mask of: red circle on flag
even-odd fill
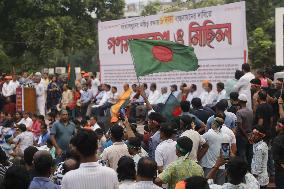
[[[173,57],[173,53],[172,50],[164,46],[154,46],[152,49],[152,53],[155,59],[156,59],[162,62],[167,62],[172,61]]]

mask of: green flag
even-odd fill
[[[188,71],[193,71],[197,70],[198,66],[198,61],[193,48],[177,43],[169,41],[155,40],[150,40],[146,39],[144,40],[130,40],[129,43],[130,49],[133,59],[135,65],[135,69],[137,76],[143,76],[148,75],[153,73],[175,71],[173,70]]]

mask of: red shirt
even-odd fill
[[[33,131],[34,136],[40,136],[40,134],[41,130],[40,132],[41,124],[39,120],[35,120],[35,122],[34,120],[31,128],[32,133]]]

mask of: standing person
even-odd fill
[[[63,87],[63,91],[62,95],[61,104],[60,102],[61,109],[66,109],[68,105],[72,103],[73,101],[73,93],[69,88],[67,84],[64,84]]]
[[[220,82],[219,81],[216,85],[217,93],[218,91],[217,98],[217,102],[218,102],[223,99],[227,99],[226,90],[224,88],[224,83]]]
[[[243,64],[242,66],[242,70],[244,73],[244,74],[238,81],[234,87],[234,91],[238,92],[240,94],[245,94],[248,98],[247,104],[246,104],[249,109],[252,109],[251,95],[251,86],[250,81],[256,77],[250,72],[250,65],[248,64]]]
[[[57,83],[57,77],[55,76],[53,76],[51,81],[48,86],[47,91],[47,99],[46,103],[47,105],[47,109],[52,111],[53,113],[57,112],[57,107],[56,109],[57,104],[59,104],[61,96],[61,92],[60,88]]]
[[[203,167],[204,171],[206,177],[207,176],[209,172],[213,169],[215,164],[217,160],[220,155],[221,144],[224,143],[230,143],[230,139],[228,135],[222,132],[221,129],[223,127],[224,121],[222,118],[216,117],[212,123],[212,127],[204,135],[203,133],[203,137],[209,146],[208,150],[202,158],[199,164]],[[225,173],[225,166],[223,166],[218,169],[216,178],[214,179],[215,183],[220,184],[224,184],[225,180],[224,171]]]
[[[204,123],[207,123],[207,121],[209,118],[209,117],[213,116],[215,112],[211,109],[207,107],[203,107],[201,101],[201,99],[197,97],[195,98],[193,98],[191,102],[193,109],[193,114],[198,118]]]
[[[35,80],[35,84],[36,96],[37,112],[41,115],[45,115],[45,89],[44,85],[40,82],[40,77],[36,77]]]
[[[135,184],[136,176],[136,172],[135,168],[136,168],[134,161],[131,157],[125,156],[124,156],[119,159],[118,164],[117,171],[119,183],[119,189],[127,189],[129,188]]]
[[[127,146],[123,141],[124,132],[122,127],[118,125],[113,125],[115,126],[112,126],[110,131],[111,133],[111,139],[113,143],[112,146],[110,146],[105,149],[104,150],[102,154],[102,160],[107,161],[110,168],[114,169],[115,170],[117,169],[117,165],[119,160],[122,156],[130,156]]]
[[[3,148],[0,148],[0,185],[1,187],[5,176],[5,174],[7,170],[12,164],[13,163],[9,162],[9,158],[7,157],[5,152],[1,149]]]
[[[62,110],[60,114],[60,120],[53,123],[53,125],[50,131],[50,135],[51,141],[56,150],[56,154],[59,162],[62,162],[66,153],[69,150],[68,145],[69,147],[69,143],[72,137],[75,133],[75,127],[74,123],[70,122],[68,117],[68,113],[66,110]]]
[[[92,131],[88,130],[81,130],[73,137],[70,143],[71,145],[71,150],[75,153],[79,154],[81,163],[79,169],[73,170],[65,174],[62,181],[62,188],[67,189],[78,189],[83,187],[85,189],[101,188],[110,189],[118,189],[119,184],[116,172],[114,170],[107,167],[104,167],[97,162],[98,161],[96,153],[98,147],[96,134]]]
[[[91,75],[91,87],[92,95],[95,96],[97,95],[98,91],[98,87],[100,86],[100,82],[98,78],[97,77],[97,73],[95,72],[94,72],[92,77]]]
[[[276,187],[280,189],[284,189],[284,118],[281,118],[277,123],[276,129],[277,135],[274,140],[272,148],[274,161],[275,165],[275,181]]]
[[[252,135],[253,149],[253,157],[251,165],[251,170],[252,174],[256,177],[261,187],[259,188],[264,189],[267,187],[267,186],[269,182],[269,178],[267,169],[268,157],[268,145],[263,140],[265,137],[265,130],[263,127],[257,126],[253,129]]]
[[[253,111],[246,106],[247,100],[247,98],[245,94],[241,94],[238,96],[240,108],[237,112],[236,114],[237,118],[237,128],[236,132],[237,148],[237,155],[241,158],[249,164],[247,165],[251,165],[252,155],[252,149],[253,151],[252,145],[249,141],[249,135],[252,131],[253,121]]]
[[[253,79],[250,81],[251,85],[252,99],[252,107],[254,114],[258,105],[258,94],[261,90],[261,81],[258,79]]]
[[[155,183],[159,185],[166,184],[168,184],[168,189],[174,189],[177,182],[193,176],[203,176],[203,171],[201,166],[199,165],[194,161],[189,158],[189,155],[191,151],[193,145],[192,140],[185,136],[180,138],[177,141],[176,150],[176,154],[179,158],[175,161],[169,164],[167,168],[160,174],[158,176],[155,180]]]
[[[11,100],[13,103],[16,103],[16,90],[20,85],[18,81],[17,82],[17,77],[14,73],[12,76],[12,80],[9,82],[9,86],[10,86],[12,91]]]
[[[237,112],[241,107],[240,107],[238,98],[239,94],[238,92],[231,92],[229,96],[230,102],[230,107],[227,108],[228,113],[229,112],[233,112],[232,113],[236,114]]]
[[[44,188],[53,189],[60,189],[60,187],[52,182],[49,178],[51,174],[53,164],[53,160],[51,156],[48,151],[40,151],[36,152],[33,159],[34,163],[35,170],[37,174],[37,177],[34,177],[30,184],[29,189],[40,189]]]
[[[200,98],[202,102],[203,107],[204,106],[208,105],[212,105],[213,103],[217,101],[217,96],[215,92],[213,90],[213,86],[209,81],[205,81],[202,83],[202,87],[204,91],[200,94]]]
[[[26,148],[24,152],[24,158],[23,156],[25,168],[28,172],[28,174],[31,180],[36,176],[36,174],[34,168],[33,158],[34,154],[39,150],[37,148],[33,146],[30,146]]]
[[[144,157],[139,160],[137,170],[137,182],[132,186],[128,189],[162,189],[162,188],[154,184],[153,181],[156,177],[157,173],[157,166],[156,162],[151,159],[147,157]]]
[[[25,169],[21,166],[11,166],[6,172],[2,187],[0,188],[3,189],[28,189],[30,184],[30,180],[29,175]]]
[[[160,129],[160,138],[161,142],[157,147],[155,151],[155,160],[157,163],[158,167],[158,171],[161,173],[169,164],[177,159],[177,157],[175,153],[176,147],[176,143],[172,138],[174,131],[171,124],[169,123],[162,123]]]
[[[235,74],[235,78],[227,80],[227,82],[225,84],[226,95],[230,95],[231,93],[235,91],[234,88],[234,87],[238,81],[244,74],[241,70],[236,70]]]

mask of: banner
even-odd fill
[[[246,27],[245,2],[234,3],[218,6],[197,9],[156,15],[144,17],[140,17],[109,21],[105,22],[100,22],[98,26],[99,36],[99,50],[101,78],[102,82],[120,87],[125,83],[137,83],[137,78],[135,74],[133,63],[128,45],[128,40],[135,39],[169,40],[194,47],[196,53],[199,61],[199,67],[197,71],[191,72],[186,72],[176,71],[165,73],[159,73],[141,77],[139,81],[148,83],[155,82],[160,86],[168,86],[171,84],[179,84],[184,82],[188,84],[193,83],[199,85],[204,80],[210,80],[213,84],[220,81],[224,82],[228,79],[234,77],[235,69],[240,69],[242,64],[246,61],[247,44]]]

